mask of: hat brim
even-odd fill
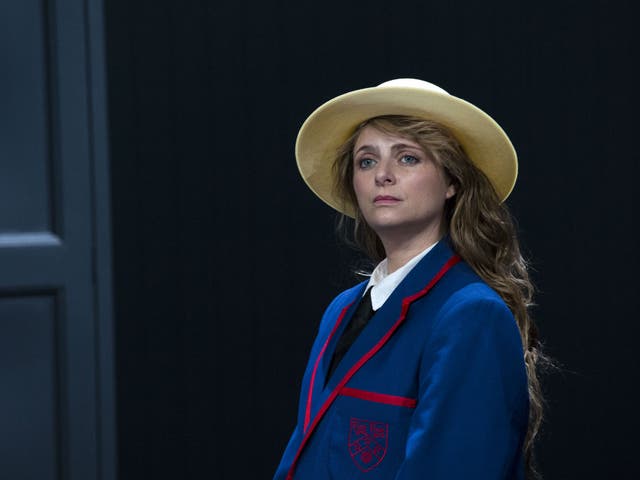
[[[321,105],[304,122],[298,134],[295,150],[298,167],[303,178],[311,190],[329,206],[351,217],[355,214],[354,206],[337,198],[334,192],[332,167],[338,149],[353,133],[359,124],[370,118],[385,115],[397,115],[412,116],[432,120],[446,126],[460,143],[471,160],[490,180],[500,200],[504,201],[513,189],[518,171],[517,156],[511,141],[501,127],[485,112],[468,102],[443,92],[413,87],[389,85],[362,89],[341,95]]]

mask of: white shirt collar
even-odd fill
[[[386,258],[379,263],[374,270],[366,287],[362,295],[371,287],[371,295],[372,307],[374,311],[379,309],[391,295],[395,289],[421,259],[435,247],[436,242],[412,258],[404,265],[389,275],[387,269],[388,260]]]

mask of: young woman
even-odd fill
[[[318,108],[304,123],[297,138],[296,155],[301,174],[314,193],[339,212],[354,219],[354,240],[378,264],[368,280],[338,295],[325,311],[303,380],[297,423],[274,478],[279,479],[523,479],[534,474],[531,462],[532,444],[541,419],[541,399],[536,373],[538,350],[536,330],[527,310],[531,300],[532,288],[508,211],[502,203],[512,190],[517,174],[517,158],[511,142],[501,128],[485,112],[425,81],[402,79],[341,95]]]

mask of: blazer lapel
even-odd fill
[[[314,361],[314,365],[303,395],[306,395],[306,402],[303,429],[306,432],[309,427],[310,422],[317,414],[319,409],[327,398],[328,394],[325,388],[328,369],[339,338],[350,321],[358,305],[367,282],[366,281],[355,287],[349,297],[343,303],[344,306],[336,313],[337,315],[333,323],[334,325],[331,331],[326,334],[323,344]]]
[[[401,316],[403,301],[422,290],[451,257],[453,253],[445,237],[414,267],[398,286],[379,310],[377,310],[369,322],[347,352],[326,385],[326,392],[321,396],[326,397],[338,385],[353,366],[368,352],[377,344],[383,340],[385,336]],[[347,318],[344,318],[339,333],[337,332],[331,343],[332,349],[325,352],[323,375],[325,375],[339,335],[345,327]],[[350,309],[349,320],[355,309],[357,301]],[[363,287],[359,292],[362,296]]]

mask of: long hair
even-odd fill
[[[533,445],[543,417],[543,399],[538,374],[539,365],[546,360],[541,351],[536,326],[529,314],[534,289],[529,277],[526,262],[521,254],[514,223],[507,208],[499,199],[489,180],[470,160],[459,143],[447,128],[435,122],[418,118],[389,115],[370,119],[361,124],[346,142],[339,148],[333,167],[335,193],[344,202],[353,206],[356,212],[353,230],[353,242],[374,261],[381,261],[385,256],[384,247],[379,237],[367,224],[357,206],[357,200],[353,184],[353,148],[363,127],[370,126],[382,132],[407,138],[421,146],[444,171],[456,189],[456,194],[446,202],[443,223],[454,249],[488,285],[498,293],[513,313],[519,329],[524,351],[524,359],[527,373],[530,404],[528,428],[523,446],[528,478],[538,478],[533,459]]]

